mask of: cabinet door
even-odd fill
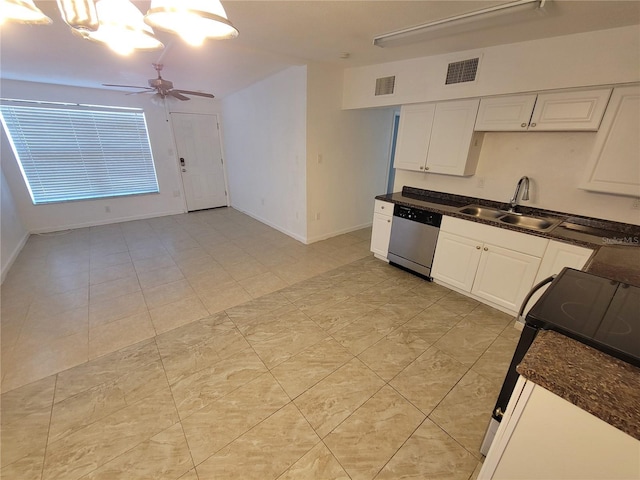
[[[396,151],[394,161],[394,168],[420,171],[424,171],[430,139],[435,110],[435,104],[417,104],[413,105],[405,105],[401,107],[400,118]]]
[[[583,189],[624,195],[640,196],[640,85],[616,88],[613,93],[599,132],[597,133],[595,146],[586,170],[584,179],[579,188]]]
[[[475,131],[527,131],[536,100],[536,94],[530,95],[520,95],[500,97],[481,98],[478,114],[475,125]]]
[[[428,151],[426,166],[426,170],[431,173],[438,173],[454,175],[472,175],[475,171],[475,163],[471,164],[467,162],[480,100],[478,99],[443,102],[436,104],[435,114]]]
[[[579,91],[539,94],[536,103],[530,124],[530,131],[568,131],[572,130],[589,131],[597,131],[599,127],[611,94],[611,88]]]
[[[480,242],[464,237],[440,231],[438,239],[431,273],[433,278],[443,282],[467,292],[471,291],[474,279],[482,251]]]
[[[518,311],[524,298],[532,287],[541,259],[533,256],[489,244],[484,244],[482,250],[482,254],[471,293],[514,312]]]
[[[385,259],[387,258],[392,222],[392,216],[382,214],[378,213],[374,213],[373,223],[372,227],[371,244],[370,248],[372,252],[381,258]]]

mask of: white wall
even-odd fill
[[[308,224],[307,233],[309,243],[370,225],[372,220],[374,196],[385,191],[391,138],[391,128],[393,120],[393,109],[374,109],[354,111],[341,110],[343,70],[323,64],[308,65],[307,78],[307,211]]]
[[[306,67],[294,66],[265,79],[241,91],[224,98],[222,102],[225,126],[223,137],[225,147],[231,202],[232,206],[277,229],[301,241],[306,242],[306,92],[307,72]]]
[[[14,261],[28,238],[29,234],[20,221],[11,190],[5,178],[4,171],[0,168],[0,242],[1,278],[4,279]]]
[[[156,169],[160,192],[156,194],[85,201],[78,201],[46,205],[33,205],[9,143],[3,131],[2,146],[3,170],[12,189],[17,211],[24,227],[31,233],[53,231],[185,212],[185,207],[180,176],[171,129],[164,106],[154,106],[149,95],[126,95],[122,92],[3,80],[2,85],[2,95],[6,98],[79,103],[144,108]],[[219,101],[195,98],[188,102],[170,103],[170,110],[200,113],[215,113],[220,111]],[[106,212],[106,207],[110,208],[111,212]]]
[[[595,140],[596,132],[495,132],[486,133],[476,173],[470,177],[461,177],[397,170],[393,191],[399,191],[405,185],[426,189],[507,202],[514,193],[517,180],[523,175],[529,176],[532,181],[531,199],[520,204],[541,208],[640,225],[640,210],[632,209],[634,198],[586,191],[578,188],[584,172],[584,167],[591,153]]]
[[[510,93],[640,81],[640,37],[637,25],[517,43],[455,53],[345,69],[343,108],[361,108]],[[473,57],[480,55],[481,59],[476,81],[457,85],[444,85],[448,63]],[[396,88],[394,95],[374,97],[375,78],[396,75]]]

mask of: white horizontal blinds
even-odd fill
[[[37,204],[159,192],[158,185],[143,112],[90,108],[77,106],[65,107],[50,107],[4,104],[0,106],[4,124],[32,195],[33,203]]]

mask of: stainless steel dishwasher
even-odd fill
[[[442,218],[441,214],[395,204],[388,255],[388,259],[391,264],[413,271],[431,280],[431,268]]]

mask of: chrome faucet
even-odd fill
[[[509,212],[512,213],[516,213],[515,209],[518,205],[518,198],[520,191],[521,187],[525,186],[524,187],[521,199],[524,200],[529,200],[529,178],[526,176],[522,176],[519,180],[516,186],[516,189],[513,196],[509,201],[510,205]]]

